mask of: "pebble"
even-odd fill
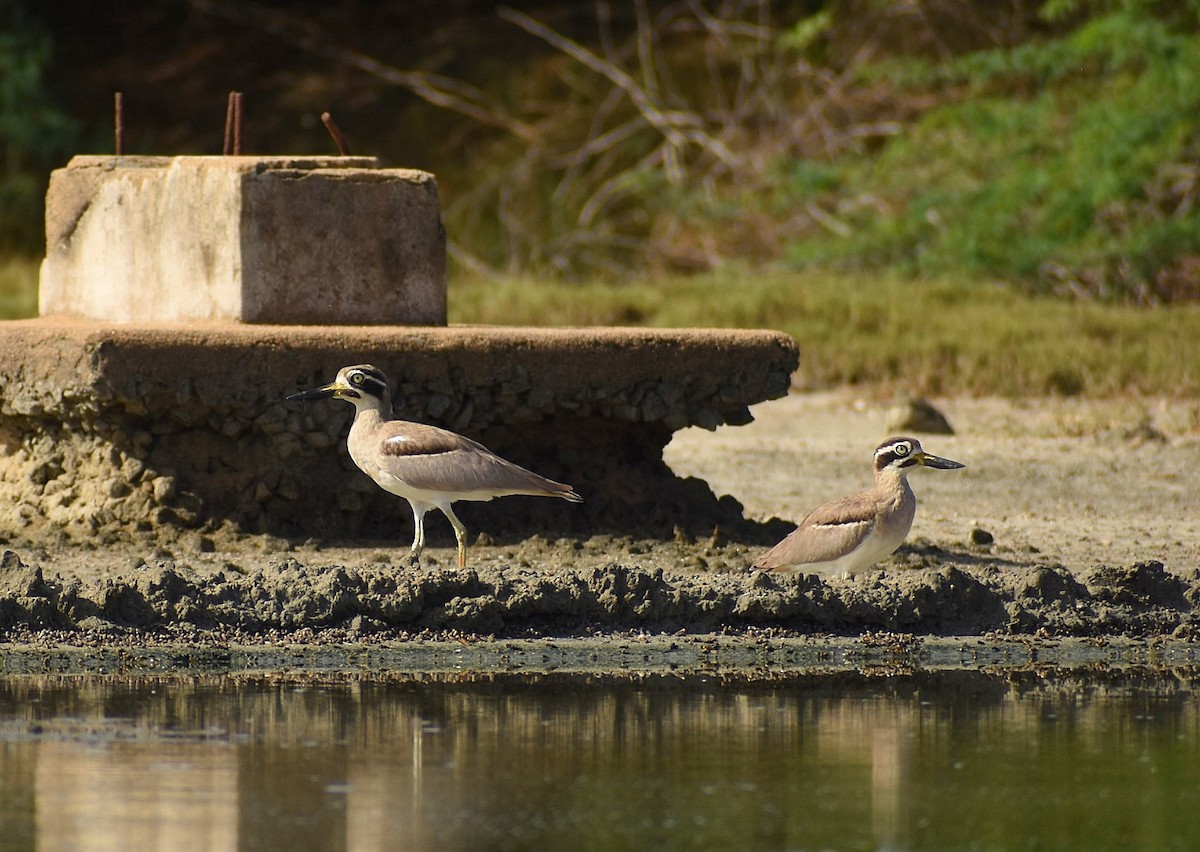
[[[969,536],[970,544],[974,546],[984,546],[992,544],[994,540],[993,534],[983,528],[976,526],[971,529]]]
[[[949,435],[954,434],[954,430],[940,410],[923,398],[912,398],[896,405],[887,412],[886,425],[888,430],[894,432],[903,432],[907,431]]]

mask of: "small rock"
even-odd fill
[[[117,634],[125,632],[121,627],[111,622],[94,615],[90,615],[79,620],[77,624],[77,628],[82,631],[110,634]]]
[[[176,492],[176,482],[173,476],[160,476],[153,479],[152,489],[153,497],[156,503],[161,504],[165,503],[173,498]]]
[[[994,543],[994,537],[992,533],[980,527],[976,526],[971,529],[969,536],[969,541],[972,546],[985,546]]]
[[[353,634],[366,634],[375,633],[386,629],[387,625],[378,619],[362,615],[356,615],[351,621],[349,625],[349,632]]]
[[[289,552],[293,549],[291,543],[287,540],[270,534],[266,534],[256,538],[254,543],[258,550],[267,553],[282,553]]]
[[[128,457],[123,463],[121,467],[122,474],[128,483],[135,484],[147,466],[140,460],[133,457]]]
[[[924,398],[913,398],[898,404],[888,411],[886,419],[887,430],[894,432],[912,431],[933,434],[954,435],[954,431],[943,414]]]

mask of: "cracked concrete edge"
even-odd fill
[[[400,416],[415,416],[431,394],[473,395],[482,388],[504,400],[475,402],[475,421],[456,424],[458,428],[481,428],[493,423],[536,419],[558,410],[636,422],[664,421],[671,429],[748,422],[748,406],[786,394],[799,359],[797,343],[784,333],[762,330],[590,328],[255,326],[232,323],[111,325],[45,318],[0,323],[0,415],[73,419],[107,409],[202,407],[226,413],[272,404],[302,385],[329,380],[337,369],[350,363],[372,362],[389,372]]]

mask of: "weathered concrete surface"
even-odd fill
[[[46,201],[47,254],[41,272],[39,313],[118,322],[213,320],[229,319],[257,323],[446,324],[445,237],[434,175],[420,171],[379,168],[374,157],[134,157],[78,156],[52,175]]]
[[[546,476],[571,483],[586,499],[580,507],[537,498],[507,498],[488,504],[461,504],[461,515],[473,533],[503,534],[620,532],[670,536],[676,527],[709,534],[716,525],[730,531],[744,521],[737,501],[715,498],[704,482],[679,480],[662,460],[662,451],[677,428],[749,422],[748,405],[785,394],[799,357],[794,340],[777,332],[716,330],[322,327],[245,326],[238,323],[117,326],[45,318],[0,324],[0,524],[10,540],[109,542],[143,534],[163,538],[191,529],[214,531],[224,527],[301,539],[360,540],[411,536],[411,516],[404,501],[383,492],[353,467],[343,444],[352,409],[343,403],[285,403],[287,393],[328,381],[341,365],[374,362],[392,378],[397,415],[443,425],[480,440],[497,452]]]

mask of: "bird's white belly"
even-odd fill
[[[859,547],[836,559],[821,563],[814,563],[803,567],[818,573],[834,575],[848,574],[853,575],[866,570],[893,553],[907,536],[907,529],[889,532],[877,532],[866,539]]]
[[[498,495],[494,492],[480,491],[465,492],[455,491],[451,492],[417,488],[373,465],[367,466],[359,466],[384,490],[413,502],[435,506],[463,500],[470,501],[489,501]]]

